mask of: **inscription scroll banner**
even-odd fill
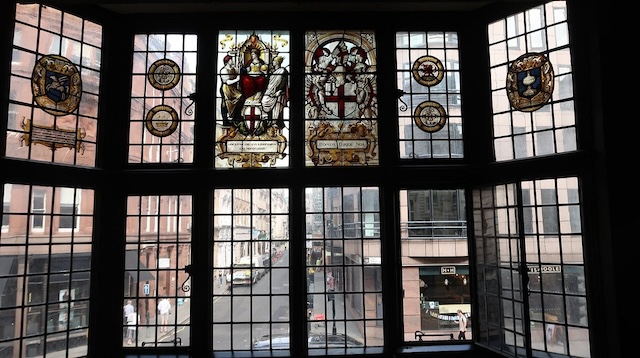
[[[366,149],[368,144],[366,140],[317,140],[316,145],[317,149]]]
[[[327,165],[335,166],[340,165],[377,165],[377,137],[375,133],[377,126],[373,121],[343,121],[342,122],[330,121],[308,122],[307,133],[308,156],[313,164],[322,166]]]
[[[278,153],[278,141],[227,141],[226,144],[227,152],[232,153],[240,153],[244,152],[253,153]]]
[[[241,165],[243,167],[261,167],[266,163],[270,166],[274,166],[277,160],[283,158],[286,154],[284,153],[287,146],[287,139],[282,134],[282,129],[278,127],[274,124],[266,131],[260,135],[253,135],[247,136],[243,134],[234,127],[221,127],[223,133],[217,138],[217,144],[219,151],[218,157],[226,161],[233,166]]]
[[[75,147],[76,133],[74,132],[69,132],[61,130],[57,130],[49,128],[43,128],[34,126],[32,130],[31,138],[33,142],[48,142],[62,145],[71,147]]]
[[[78,128],[78,130],[65,129],[61,129],[56,126],[47,126],[33,125],[30,119],[28,120],[23,117],[21,126],[27,133],[23,134],[20,139],[22,144],[26,145],[35,144],[39,144],[47,146],[54,150],[64,147],[74,149],[83,155],[85,147],[81,140],[86,137],[86,131],[82,128]]]

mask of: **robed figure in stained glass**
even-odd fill
[[[218,158],[226,160],[226,164],[231,166],[258,167],[265,163],[275,165],[278,160],[283,158],[287,143],[286,137],[283,133],[286,126],[289,84],[289,72],[283,64],[286,60],[284,53],[280,53],[277,43],[286,46],[287,42],[278,34],[271,34],[272,43],[266,42],[253,32],[244,42],[236,43],[234,35],[225,35],[220,44],[228,49],[227,54],[222,58],[223,66],[220,71],[220,85],[222,124],[217,130],[217,144]],[[227,41],[231,44],[226,46]]]

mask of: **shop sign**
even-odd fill
[[[442,267],[441,268],[441,274],[455,274],[456,272],[456,267],[454,266],[444,266]]]
[[[381,257],[365,257],[365,264],[381,264]]]
[[[560,273],[562,272],[561,267],[560,265],[543,265],[539,266],[528,266],[528,272],[531,273]]]

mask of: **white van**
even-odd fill
[[[232,285],[250,285],[255,283],[267,273],[270,266],[270,261],[268,255],[255,255],[252,257],[248,256],[244,256],[239,259],[238,263],[234,265],[232,276]]]

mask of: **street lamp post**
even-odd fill
[[[332,328],[332,334],[335,335],[337,334],[337,330],[335,318],[336,318],[335,297],[335,283],[332,272],[333,266],[334,247],[333,238],[337,237],[332,221],[329,221],[328,226],[328,234],[330,241],[330,248],[329,263],[325,263],[326,272],[328,272],[330,282],[326,282],[329,284],[328,295],[328,300],[330,300],[332,305],[332,317],[333,321]]]
[[[146,297],[145,302],[145,324],[149,324],[150,317],[149,310],[149,280],[146,280],[146,284],[145,285],[146,289],[144,293]],[[147,246],[145,249],[146,263],[146,267],[149,268],[150,258],[150,250]],[[146,337],[149,337],[149,329],[147,329],[146,332]]]
[[[332,297],[332,313],[333,323],[332,330],[332,334],[335,335],[337,334],[337,330],[336,326],[335,315],[336,308],[335,307],[335,296],[332,292],[333,299]]]
[[[329,276],[327,280],[329,285],[328,293],[327,297],[328,301],[331,301],[332,309],[332,317],[333,321],[332,330],[332,334],[335,335],[337,334],[336,322],[335,320],[336,316],[335,297],[335,288],[333,278],[332,276]],[[331,273],[328,274],[331,275]]]

